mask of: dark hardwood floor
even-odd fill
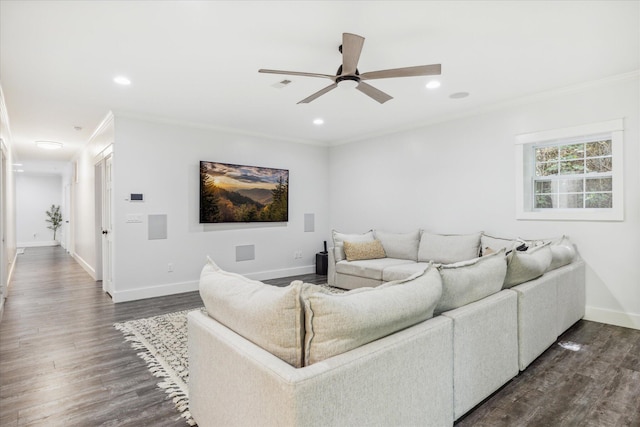
[[[151,375],[143,362],[115,328],[113,323],[199,307],[202,303],[197,292],[117,304],[113,304],[98,284],[61,248],[27,248],[24,255],[19,255],[0,327],[0,426],[186,426],[185,421],[178,415],[170,398],[156,386],[158,379]],[[582,345],[580,351],[572,351],[555,344],[525,371],[456,424],[464,426],[640,426],[640,331],[584,321],[580,321],[559,339]],[[308,282],[323,283],[326,276],[308,275],[295,277]],[[275,285],[287,285],[293,278],[265,281]]]

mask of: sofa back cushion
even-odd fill
[[[447,235],[433,234],[423,231],[421,235],[418,253],[418,261],[423,262],[432,261],[436,263],[449,264],[477,258],[479,255],[481,232],[477,233],[464,235]]]
[[[479,300],[498,292],[502,289],[506,273],[507,267],[505,256],[505,249],[501,250],[483,257],[457,263],[437,266],[442,277],[443,289],[442,296],[435,310],[435,314],[437,314],[460,307]]]
[[[353,234],[341,233],[335,230],[332,231],[332,236],[334,244],[334,251],[335,261],[338,262],[346,259],[344,251],[344,241],[355,242],[364,242],[371,241],[375,240],[373,230],[360,234]]]
[[[487,248],[495,252],[499,251],[501,249],[505,249],[507,252],[514,249],[519,246],[524,242],[517,239],[512,239],[496,237],[487,235],[483,233],[481,237],[481,245],[482,253],[484,254]]]
[[[434,309],[442,293],[442,281],[438,272],[433,266],[428,266],[425,272],[413,276],[407,280],[387,283],[374,288],[361,288],[340,294],[333,293],[317,285],[303,284],[302,295],[305,313],[305,365],[309,365],[348,351],[421,322],[432,317]]]
[[[377,230],[374,231],[375,238],[381,242],[387,257],[408,260],[417,261],[418,257],[418,247],[420,239],[420,230],[408,233],[393,233]]]
[[[576,251],[574,246],[566,235],[551,242],[550,247],[552,258],[550,265],[546,271],[550,271],[571,263],[576,258]]]
[[[213,261],[209,260],[201,272],[199,290],[208,315],[238,334],[295,367],[301,367],[303,363],[303,350],[304,324],[303,311],[300,298],[301,283],[293,283],[285,287],[279,287],[248,279],[240,275],[221,270]]]
[[[534,279],[543,275],[548,269],[551,264],[552,256],[549,242],[540,246],[530,247],[525,251],[513,251],[507,255],[507,271],[503,287],[509,288]]]

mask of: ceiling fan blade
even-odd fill
[[[343,33],[342,50],[343,60],[342,75],[355,75],[357,67],[365,39],[361,36],[349,33]]]
[[[317,98],[330,91],[336,88],[338,84],[334,83],[333,84],[326,87],[317,92],[302,100],[296,104],[309,103]]]
[[[301,76],[314,77],[328,78],[329,79],[334,80],[336,76],[324,74],[314,73],[301,72],[289,71],[276,70],[264,69],[259,69],[258,72],[263,73],[277,74]]]
[[[358,90],[372,98],[378,102],[382,104],[391,99],[393,99],[393,97],[370,85],[361,81],[356,88]]]
[[[363,73],[359,77],[363,80],[380,79],[384,78],[405,77],[437,75],[441,74],[441,64],[434,64],[430,65],[418,66],[384,70]]]

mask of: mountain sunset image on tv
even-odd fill
[[[239,165],[205,161],[200,161],[200,223],[288,222],[288,202],[289,170]]]

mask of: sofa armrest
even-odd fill
[[[409,328],[345,353],[307,367],[296,369],[230,330],[203,313],[193,312],[188,315],[189,336],[188,340],[190,376],[189,383],[190,412],[200,427],[243,425],[280,426],[285,425],[322,426],[342,425],[423,425],[444,426],[453,424],[452,321],[443,317],[433,318]]]
[[[336,266],[335,247],[331,247],[328,251],[328,274],[327,278],[329,286],[335,286],[336,282]]]

